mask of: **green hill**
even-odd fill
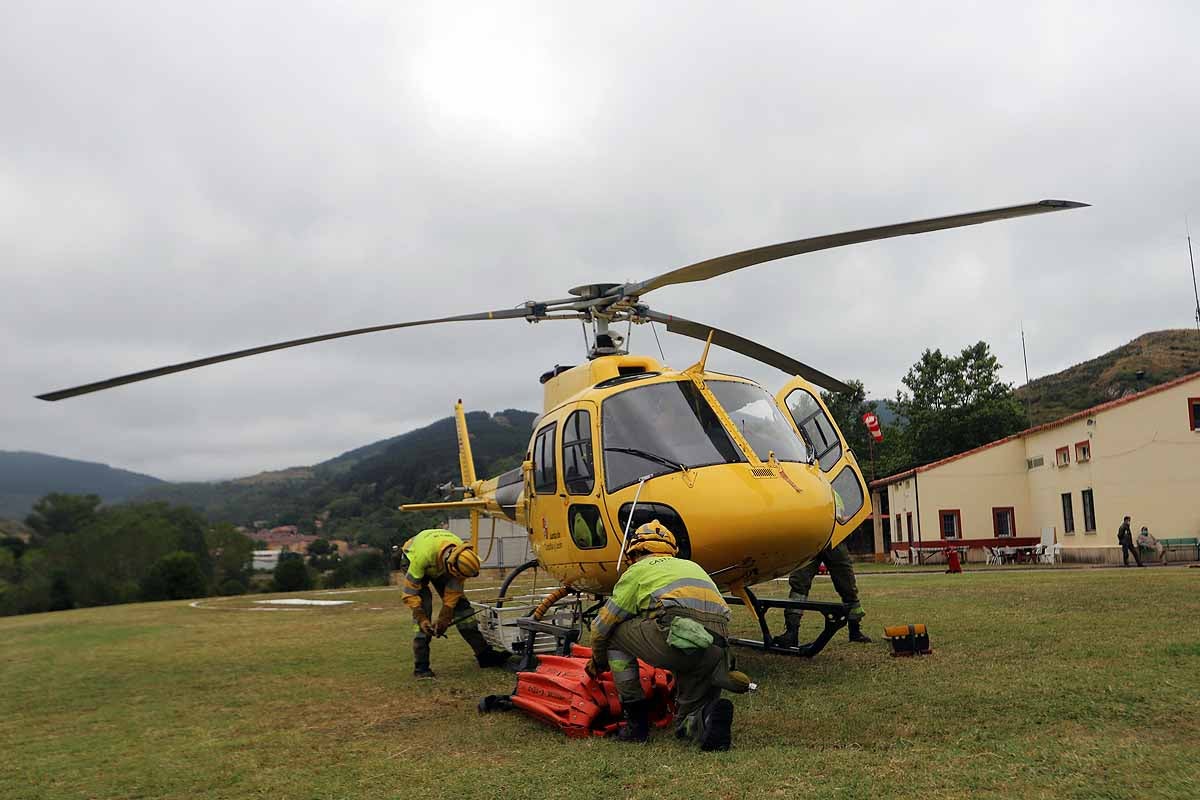
[[[1036,379],[1015,391],[1022,403],[1028,402],[1032,425],[1038,425],[1125,396],[1200,370],[1200,333],[1194,330],[1165,330],[1145,334],[1122,346],[1100,356],[1051,375]]]
[[[448,481],[460,482],[455,421],[449,416],[423,428],[361,447],[310,467],[296,467],[218,483],[185,483],[157,485],[138,499],[165,501],[195,507],[212,520],[247,525],[259,520],[270,525],[295,524],[306,530],[314,530],[314,520],[322,520],[322,533],[378,543],[425,521],[420,515],[401,515],[395,508],[405,502],[439,499],[437,487]],[[482,477],[493,476],[520,464],[529,442],[535,413],[511,409],[495,414],[479,411],[466,414],[477,472]]]
[[[0,451],[0,518],[22,519],[28,514],[36,500],[51,492],[99,495],[105,503],[116,503],[137,495],[151,487],[166,484],[159,479],[151,476],[115,468],[105,464],[70,459],[40,453],[23,451]]]

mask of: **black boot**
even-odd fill
[[[700,713],[700,729],[697,733],[701,751],[724,751],[729,749],[731,745],[731,730],[734,708],[732,702],[726,698],[719,698],[706,705]]]
[[[849,641],[857,643],[871,643],[873,640],[861,631],[861,620],[850,620],[848,624],[849,630]]]
[[[649,724],[648,717],[649,705],[648,700],[643,700],[622,704],[624,723],[618,730],[615,737],[618,741],[628,742],[643,743],[647,741],[649,736]]]
[[[784,647],[793,648],[798,647],[798,627],[787,627],[783,633],[772,638],[771,644],[776,647]]]
[[[507,652],[493,649],[489,647],[476,654],[477,663],[482,668],[496,667],[506,665],[511,655]]]
[[[430,679],[436,677],[435,673],[430,668],[428,664],[420,665],[422,664],[417,664],[414,669],[414,677],[420,679]]]

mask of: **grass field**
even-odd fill
[[[661,733],[646,748],[605,741],[571,741],[514,713],[479,716],[474,706],[481,695],[510,691],[511,674],[476,669],[461,638],[434,643],[435,682],[411,679],[410,624],[394,588],[336,595],[351,606],[316,610],[249,612],[255,598],[210,599],[199,609],[182,602],[113,607],[0,619],[0,798],[531,798],[850,797],[1193,798],[1200,796],[1200,570],[1154,568],[863,576],[860,581],[872,636],[886,623],[927,622],[936,652],[922,659],[892,659],[884,644],[850,645],[843,634],[812,662],[744,653],[739,660],[762,689],[735,699],[734,750],[705,755]],[[737,629],[754,632],[746,611],[736,609]],[[820,580],[813,597],[834,597],[827,579]]]

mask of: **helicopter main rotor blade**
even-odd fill
[[[851,388],[844,383],[791,357],[748,339],[715,327],[647,309],[643,316],[653,321],[663,323],[669,332],[680,334],[706,342],[711,331],[713,343],[779,369],[791,375],[797,375],[825,389],[835,392],[852,392]]]
[[[124,375],[97,382],[38,395],[38,399],[56,401],[214,364],[289,348],[340,338],[389,330],[448,322],[523,318],[538,315],[539,309],[523,306],[514,308],[433,319],[404,322],[350,330],[292,340],[228,353]]]
[[[756,248],[718,257],[675,269],[639,283],[625,285],[612,291],[628,297],[635,297],[665,286],[704,280],[750,266],[786,257],[863,242],[979,224],[1000,220],[1083,207],[1090,204],[1060,200],[1044,200],[1033,203],[877,227],[810,238]]]

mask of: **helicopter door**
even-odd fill
[[[861,470],[816,388],[804,379],[796,377],[782,388],[776,395],[777,403],[813,450],[819,468],[829,480],[834,490],[837,507],[835,515],[835,528],[830,544],[835,546],[850,535],[872,512]]]
[[[531,535],[531,543],[540,560],[556,560],[554,551],[561,549],[563,533],[565,529],[558,499],[559,487],[556,453],[556,436],[558,425],[557,421],[545,425],[537,431],[532,448],[532,469],[529,475],[528,495],[530,499],[527,520]]]
[[[610,533],[604,509],[599,482],[596,477],[594,451],[595,431],[598,422],[595,403],[581,402],[571,410],[564,422],[561,444],[562,467],[564,490],[560,495],[565,515],[566,528],[570,535],[571,543],[579,552],[576,557],[581,563],[604,560],[603,552],[614,540]]]

